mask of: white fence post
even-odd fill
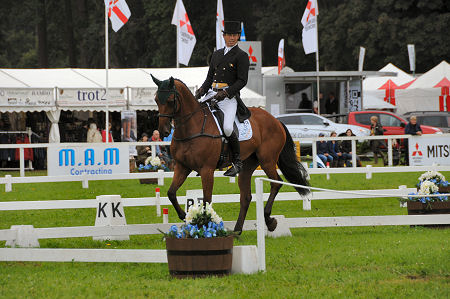
[[[351,141],[352,157],[352,167],[356,168],[357,167],[357,163],[356,156],[357,155],[356,150],[356,140],[352,139]]]
[[[255,181],[256,197],[256,201],[257,235],[258,254],[259,266],[259,271],[266,271],[265,252],[265,228],[263,204],[263,183],[260,178],[256,178]]]
[[[164,184],[164,170],[160,169],[159,169],[157,173],[158,175],[158,184],[159,186],[163,186]]]
[[[407,207],[407,202],[405,201],[400,201],[400,207],[402,208]],[[408,187],[405,185],[401,185],[398,187],[401,191],[401,189],[405,189]],[[407,197],[402,197],[403,199],[407,199]]]
[[[367,165],[366,168],[366,179],[371,179],[372,177],[372,165]]]
[[[392,139],[389,138],[388,141],[388,166],[392,166],[393,164],[393,160],[392,143]]]
[[[82,186],[82,188],[87,189],[89,188],[89,185],[87,175],[85,172],[83,175]]]
[[[20,176],[23,177],[25,176],[25,168],[24,153],[24,149],[22,146],[19,150],[20,167]]]
[[[12,225],[10,229],[14,231],[16,231],[16,238],[13,240],[9,240],[6,242],[6,246],[15,247],[22,247],[26,248],[31,247],[40,247],[33,225]]]
[[[12,176],[10,175],[5,175],[6,182],[5,185],[5,192],[11,192],[12,190]]]
[[[155,197],[156,195],[155,199],[156,213],[157,217],[159,217],[161,216],[161,212],[160,197],[160,189],[159,187],[155,189]]]
[[[316,143],[314,142],[312,142],[312,154],[313,164],[313,168],[317,168],[317,159],[316,161],[317,155],[317,150]]]

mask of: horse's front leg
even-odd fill
[[[203,167],[199,172],[201,177],[202,182],[203,196],[203,203],[207,203],[205,202],[211,203],[212,201],[212,195],[214,180],[214,168],[207,167]]]
[[[184,221],[186,215],[185,211],[181,208],[177,200],[176,193],[177,191],[185,181],[191,170],[185,167],[180,163],[176,163],[174,171],[174,174],[172,183],[167,193],[168,197],[171,202],[177,213],[179,218]]]

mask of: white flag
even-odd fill
[[[305,53],[305,54],[309,54],[317,51],[317,19],[318,11],[317,7],[316,0],[309,0],[301,21],[303,26],[302,37],[302,41]]]
[[[105,5],[108,9],[108,16],[110,19],[113,30],[116,32],[127,22],[131,15],[131,13],[127,4],[125,0],[105,0]]]
[[[218,50],[225,47],[225,42],[223,37],[224,23],[224,16],[222,0],[218,0],[217,3],[216,24],[216,50]]]
[[[278,52],[278,74],[282,73],[281,72],[281,71],[285,65],[284,45],[284,39],[281,39],[279,43]]]
[[[187,66],[191,56],[194,47],[196,42],[196,39],[185,8],[181,0],[177,0],[172,20],[172,24],[178,27],[178,37],[177,35],[178,43],[178,51],[177,56],[178,62]]]

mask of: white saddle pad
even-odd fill
[[[235,123],[237,126],[239,133],[239,138],[238,136],[239,141],[243,141],[248,140],[252,138],[252,129],[250,121],[247,118],[244,122],[240,123],[236,115],[235,119]],[[217,126],[221,135],[223,135],[223,132],[216,117],[214,113],[212,113],[213,116]],[[208,104],[208,106],[211,112],[213,112],[216,110],[212,109]]]

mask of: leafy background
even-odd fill
[[[450,22],[450,0],[319,0],[319,39],[321,70],[357,70],[359,46],[366,47],[365,70],[378,70],[390,61],[402,69],[409,70],[407,43],[416,44],[416,72],[424,72],[450,56],[450,40],[447,35]],[[104,68],[104,2],[83,0],[36,0],[24,1],[2,0],[0,4],[0,68],[75,67]],[[122,68],[129,67],[176,67],[176,28],[170,24],[176,0],[127,0],[132,14],[129,22],[116,34],[110,29],[110,67]],[[309,71],[315,69],[314,55],[306,56],[302,48],[300,20],[308,0],[261,0],[255,1],[223,0],[225,19],[243,21],[247,40],[262,40],[263,65],[276,65],[278,43],[281,38],[285,39],[287,65],[298,71]],[[215,17],[217,0],[183,0],[197,39],[190,66],[206,66],[215,45]]]

